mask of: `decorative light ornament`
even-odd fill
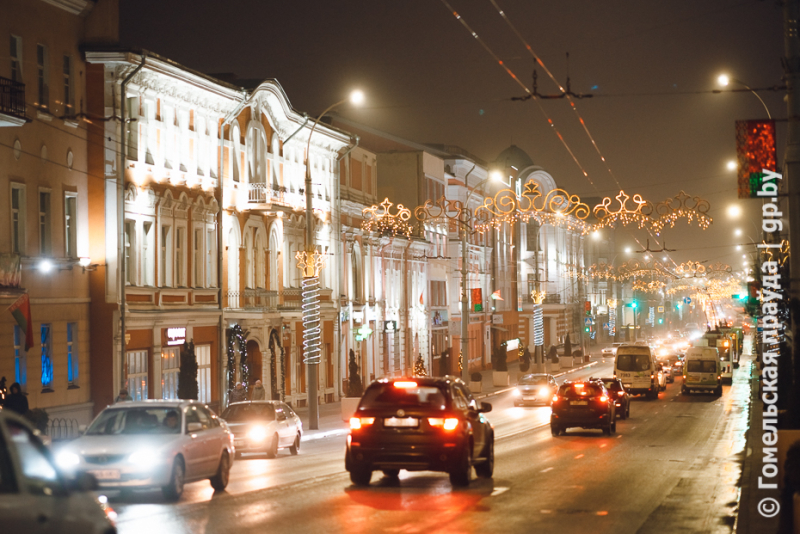
[[[362,229],[371,232],[376,232],[383,236],[385,235],[410,237],[412,230],[411,225],[407,222],[411,217],[411,212],[401,204],[397,204],[397,213],[391,213],[390,209],[393,203],[387,198],[379,205],[374,205],[368,208],[365,208],[361,211],[366,218],[362,223]]]
[[[315,250],[311,251],[301,251],[296,253],[295,257],[298,261],[297,266],[303,272],[302,289],[302,313],[303,331],[304,363],[311,365],[320,364],[321,330],[319,296],[319,271],[324,267],[327,255]]]

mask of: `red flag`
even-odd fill
[[[421,293],[420,298],[419,300],[421,305],[424,305],[423,297],[424,293],[425,292]]]
[[[28,294],[24,292],[8,309],[22,330],[26,331],[25,346],[26,351],[33,347],[33,327],[31,317],[30,303]]]
[[[492,293],[491,298],[497,300],[505,300],[501,297],[500,290],[497,290]]]

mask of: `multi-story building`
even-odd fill
[[[10,0],[4,4],[0,27],[3,44],[0,67],[0,212],[4,218],[0,226],[0,322],[0,376],[7,379],[6,386],[18,381],[27,395],[30,408],[46,408],[51,420],[66,419],[87,424],[92,416],[93,378],[91,337],[94,333],[90,318],[90,185],[103,182],[103,175],[95,172],[87,162],[87,69],[80,50],[81,44],[116,40],[116,28],[104,22],[117,11],[115,2]],[[26,350],[26,333],[5,309],[26,293],[29,299],[34,344]]]

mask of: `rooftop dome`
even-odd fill
[[[534,165],[533,161],[525,151],[515,145],[512,145],[501,152],[496,159],[495,163],[501,164],[507,167],[512,166],[516,168],[519,171]]]

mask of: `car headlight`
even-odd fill
[[[262,442],[266,439],[267,435],[267,431],[266,427],[261,425],[251,427],[248,431],[247,434],[248,439],[255,442]]]
[[[547,396],[551,393],[550,392],[549,388],[545,387],[541,387],[538,391],[539,395],[543,397]]]
[[[513,391],[513,396],[517,397],[521,396],[521,391],[517,388],[516,387]]]
[[[56,460],[56,464],[63,469],[71,469],[79,465],[80,461],[80,457],[75,453],[67,451],[62,451],[57,455]]]
[[[159,454],[155,450],[144,448],[133,453],[128,457],[128,462],[142,468],[148,468],[160,462]]]

